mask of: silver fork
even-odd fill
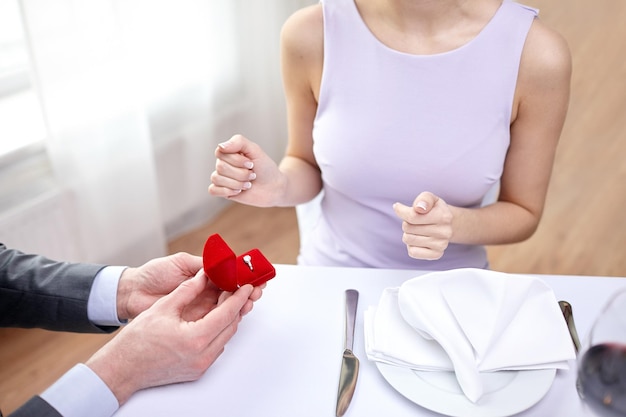
[[[582,346],[581,345],[575,325],[572,307],[570,303],[562,300],[558,302],[567,325],[575,350],[577,356]],[[581,398],[584,398],[583,392],[580,384],[580,380],[577,376],[576,381],[576,388],[578,393]]]
[[[558,302],[565,320],[575,349],[576,354],[578,354],[581,346],[577,331],[575,325],[573,314],[572,307],[570,303],[566,301],[560,301]]]

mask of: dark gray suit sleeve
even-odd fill
[[[0,242],[0,327],[17,327],[30,328],[35,327],[59,331],[88,332],[110,332],[116,328],[104,328],[93,325],[87,318],[87,304],[94,278],[104,265],[57,262],[38,255],[31,255],[7,248]]]
[[[6,417],[63,417],[60,413],[39,396],[33,397],[27,402],[18,409]]]

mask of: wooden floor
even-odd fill
[[[626,25],[626,2],[619,0],[553,0],[547,3],[534,0],[525,3],[540,8],[542,19],[565,36],[572,50],[574,65],[570,111],[559,148],[545,214],[538,232],[529,240],[521,244],[488,248],[492,267],[497,270],[524,273],[567,274],[626,276]],[[76,362],[83,361],[112,336],[54,333],[37,330],[6,330],[0,330],[0,406],[5,413],[12,411],[32,395],[40,392]],[[295,263],[298,247],[297,223],[293,209],[259,209],[235,205],[202,228],[170,243],[170,252],[183,251],[200,254],[206,237],[212,233],[220,233],[237,253],[257,246],[273,263]]]

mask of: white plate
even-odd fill
[[[556,374],[556,369],[550,369],[515,371],[501,371],[481,374],[484,388],[484,396],[476,403],[472,403],[463,393],[460,388],[453,372],[440,372],[416,371],[401,367],[376,362],[377,367],[389,384],[405,397],[427,409],[446,415],[456,417],[504,417],[516,414],[529,408],[541,400],[551,387]]]

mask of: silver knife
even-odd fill
[[[359,359],[353,354],[354,333],[359,293],[356,290],[350,289],[345,291],[346,305],[345,336],[345,346],[343,354],[340,376],[337,398],[336,413],[337,417],[343,416],[349,405],[353,396],[356,386],[359,367]]]

